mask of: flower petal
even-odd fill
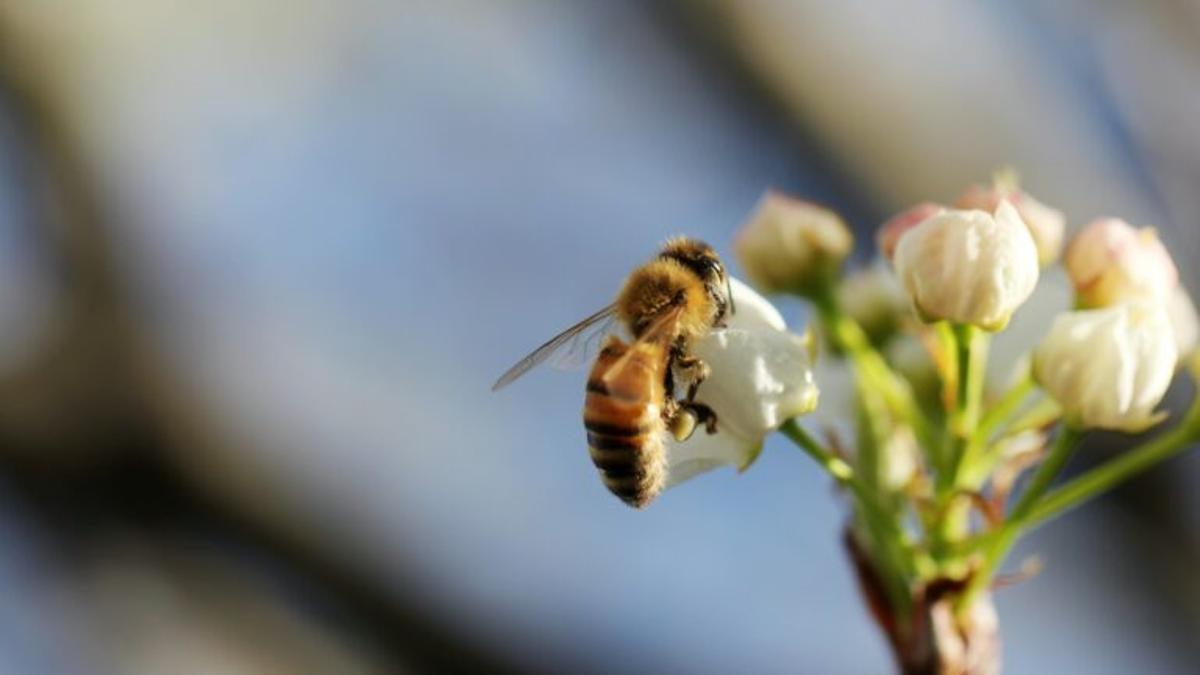
[[[782,318],[770,303],[736,278],[731,281],[737,311],[730,319],[728,328],[713,331],[694,345],[693,352],[708,365],[710,372],[697,394],[697,402],[708,406],[717,414],[717,433],[710,435],[700,428],[686,442],[668,442],[668,486],[719,466],[731,465],[743,470],[756,458],[766,436],[786,420],[810,412],[816,407],[818,392],[812,371],[813,349],[811,338],[787,332]]]

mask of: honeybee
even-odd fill
[[[557,354],[579,352],[579,345],[608,334],[588,375],[583,416],[591,458],[607,488],[630,506],[640,508],[649,504],[665,487],[667,465],[665,435],[668,431],[679,441],[686,440],[701,423],[709,434],[717,430],[717,415],[708,407],[694,400],[699,387],[709,374],[709,367],[691,352],[692,345],[712,329],[725,326],[725,319],[735,311],[729,277],[716,252],[702,241],[679,236],[666,242],[656,257],[633,271],[625,281],[614,302],[552,338],[504,373],[491,388],[496,391]],[[627,342],[611,331],[614,320],[633,338]],[[686,384],[685,397],[676,399],[676,386]]]

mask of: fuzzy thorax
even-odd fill
[[[635,270],[627,279],[617,298],[616,311],[619,319],[635,337],[640,337],[669,306],[680,305],[676,334],[688,342],[706,334],[716,320],[717,307],[706,288],[704,281],[697,273],[675,260],[659,258]]]

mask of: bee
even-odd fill
[[[715,328],[724,327],[727,316],[735,312],[730,279],[716,252],[702,241],[679,236],[666,242],[656,257],[633,271],[626,279],[615,301],[546,342],[503,374],[492,387],[493,392],[509,384],[539,364],[558,354],[578,354],[580,346],[607,334],[588,375],[583,416],[590,456],[607,488],[631,507],[643,508],[663,490],[667,478],[666,432],[679,441],[686,440],[701,423],[709,434],[717,430],[717,417],[713,410],[695,400],[698,389],[709,374],[709,367],[691,352],[692,345]],[[628,342],[613,332],[613,320],[632,337]],[[686,384],[686,395],[676,399],[677,385]]]

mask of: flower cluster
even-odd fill
[[[700,397],[722,420],[716,436],[699,435],[670,447],[671,484],[723,463],[746,469],[770,433],[779,430],[820,464],[846,493],[854,511],[847,542],[866,593],[897,646],[920,628],[947,624],[954,640],[971,642],[971,616],[991,616],[987,588],[1016,538],[1030,528],[1200,441],[1200,404],[1194,404],[1173,431],[1054,490],[1055,480],[1088,429],[1139,433],[1166,419],[1161,403],[1181,364],[1194,363],[1200,323],[1171,255],[1153,228],[1135,228],[1116,218],[1094,220],[1068,239],[1064,214],[1025,193],[1011,173],[1000,173],[990,185],[971,185],[952,203],[921,202],[889,219],[876,231],[877,258],[860,270],[843,273],[855,238],[832,209],[775,192],[767,192],[736,238],[733,250],[748,279],[763,292],[793,294],[809,302],[819,330],[800,336],[787,332],[783,320],[765,299],[737,281],[732,290],[740,312],[726,329],[713,331],[695,350],[713,369]],[[818,416],[830,440],[792,419],[815,409],[818,385],[826,390]],[[1045,311],[1058,279],[1069,279],[1072,303]],[[989,345],[998,333],[997,345],[1004,368],[989,369]],[[813,372],[814,335],[820,336],[824,361]],[[942,588],[935,604],[925,589]],[[1005,333],[1015,316],[1022,330]]]

